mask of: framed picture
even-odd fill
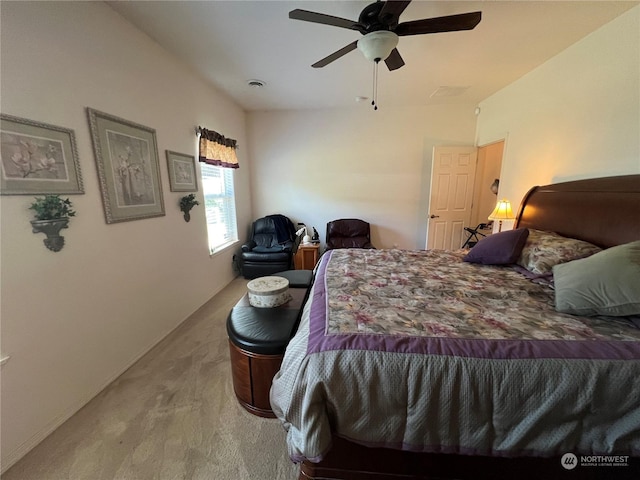
[[[188,155],[166,150],[166,155],[168,167],[170,190],[173,192],[190,192],[197,191],[197,184],[195,166],[195,157]]]
[[[3,114],[0,114],[0,195],[65,194],[80,194],[84,193],[74,131],[69,129]]]
[[[154,217],[165,215],[161,185],[159,163],[155,130],[93,109],[87,108],[106,221],[108,224]]]

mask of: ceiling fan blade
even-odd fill
[[[334,26],[354,30],[358,30],[357,26],[357,22],[339,17],[298,9],[296,9],[289,12],[289,18],[292,19]]]
[[[386,0],[378,16],[378,19],[382,22],[388,25],[393,24],[397,24],[399,17],[411,2],[411,0]]]
[[[394,32],[399,36],[417,35],[452,31],[467,30],[473,29],[481,21],[481,11],[462,14],[405,22],[398,25]]]
[[[400,68],[405,65],[405,63],[396,47],[394,48],[389,56],[384,60],[389,70],[392,71]]]
[[[313,68],[320,68],[325,66],[341,57],[350,52],[356,49],[357,45],[357,41],[354,41],[346,46],[324,58],[320,60],[312,65]]]

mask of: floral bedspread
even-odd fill
[[[556,312],[554,308],[554,291],[549,287],[532,282],[510,267],[486,266],[462,262],[465,251],[419,251],[346,249],[331,251],[325,274],[328,305],[327,334],[365,333],[371,334],[484,339],[607,340],[640,341],[640,329],[630,328],[630,321],[613,317],[581,318]]]
[[[335,250],[323,256],[297,332],[287,348],[280,371],[273,380],[270,397],[273,410],[286,429],[289,454],[294,461],[320,461],[330,447],[333,434],[361,444],[424,452],[504,456],[547,456],[567,453],[640,455],[640,330],[627,320],[608,317],[581,318],[554,312],[553,289],[532,282],[511,268],[462,263],[463,252],[379,250]]]

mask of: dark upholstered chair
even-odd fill
[[[243,276],[248,279],[271,275],[277,272],[290,269],[296,243],[296,236],[294,226],[290,219],[283,215],[271,215],[256,220],[253,224],[250,240],[241,247],[242,271]]]
[[[376,248],[371,244],[370,235],[370,224],[360,219],[341,219],[332,221],[327,224],[326,240],[327,250],[343,248],[366,248],[371,249]]]

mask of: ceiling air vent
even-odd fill
[[[461,95],[471,87],[468,86],[441,86],[433,92],[430,96],[430,98],[441,97],[452,97]]]

